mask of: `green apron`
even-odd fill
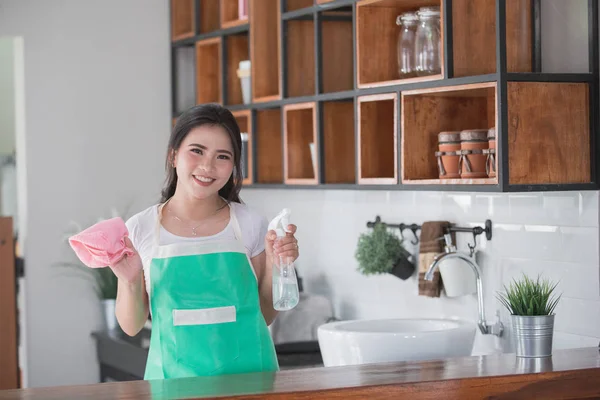
[[[233,207],[230,207],[230,223],[233,227],[236,239],[212,239],[196,242],[184,242],[159,246],[159,235],[164,204],[159,207],[153,255],[150,266],[150,307],[152,318],[152,328],[150,345],[144,379],[148,380],[268,371],[275,371],[279,369],[273,341],[260,309],[257,279],[244,247],[238,222]]]

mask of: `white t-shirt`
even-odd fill
[[[150,296],[150,265],[155,238],[156,226],[158,215],[158,203],[132,216],[126,223],[129,233],[129,237],[142,260],[147,291]],[[249,258],[255,257],[265,250],[264,242],[268,227],[268,220],[245,205],[231,201],[230,205],[237,218],[246,252]],[[212,236],[196,237],[183,237],[172,234],[161,226],[159,237],[159,245],[166,245],[180,242],[201,241],[216,239],[235,239],[235,235],[231,217],[228,225],[220,232]]]

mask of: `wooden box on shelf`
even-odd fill
[[[470,179],[441,179],[435,154],[438,150],[438,134],[442,132],[478,129],[487,129],[497,126],[496,99],[496,82],[491,82],[485,83],[406,91],[401,93],[401,175],[403,184],[494,184],[498,183],[498,177],[492,178]]]
[[[444,13],[442,0],[362,0],[356,4],[356,18],[357,24],[356,28],[357,76],[357,84],[359,88],[364,88],[398,84],[403,83],[437,80],[444,78],[444,53],[443,49],[444,37],[443,17]],[[420,7],[440,7],[440,33],[441,73],[432,75],[412,77],[401,79],[398,69],[397,52],[397,45],[399,29],[396,23],[396,17],[405,12],[416,12]]]
[[[195,13],[194,0],[171,0],[171,36],[173,41],[191,37],[195,35],[196,26],[195,25]]]
[[[249,0],[250,30],[251,81],[253,102],[262,102],[279,100],[281,96],[280,67],[280,37],[279,33],[281,16],[280,0]]]
[[[356,184],[356,156],[354,110],[354,100],[340,100],[338,101],[326,101],[321,104],[321,115],[323,136],[323,144],[324,162],[322,166],[324,173],[324,183],[329,184]]]
[[[359,96],[357,100],[358,142],[358,167],[359,173],[358,184],[397,184],[398,180],[397,128],[398,112],[396,93],[387,93],[387,94]]]
[[[248,19],[247,16],[240,18],[240,11],[239,0],[220,0],[220,14],[221,20],[220,20],[222,28],[228,28],[241,25],[248,23]]]
[[[319,153],[316,130],[316,105],[313,101],[308,103],[290,104],[284,106],[284,169],[285,183],[290,184],[318,184],[319,158]]]
[[[283,183],[283,164],[281,123],[282,124],[281,108],[271,108],[269,109],[260,109],[255,112],[256,123],[252,141],[258,155],[256,162],[257,172],[257,183],[264,184],[279,184]]]
[[[591,152],[596,150],[590,148],[592,141],[590,135],[590,86],[586,83],[520,82],[508,82],[508,160],[500,161],[508,164],[509,184],[514,185],[578,184],[591,182]]]
[[[242,151],[241,158],[242,174],[244,178],[242,184],[248,185],[253,183],[253,162],[252,151],[253,145],[252,122],[252,114],[250,110],[241,110],[232,112],[238,124],[242,138]]]
[[[223,78],[221,72],[221,38],[217,37],[196,42],[196,86],[197,90],[196,101],[198,104],[207,103],[223,103],[221,88],[221,83]]]

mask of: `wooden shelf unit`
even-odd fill
[[[394,92],[386,94],[363,96],[358,97],[357,102],[358,137],[358,167],[359,173],[358,184],[394,184],[398,182],[397,122],[398,118],[397,111],[397,96]]]
[[[402,133],[401,146],[401,175],[403,184],[497,184],[499,179],[439,179],[439,173],[435,153],[438,149],[438,134],[443,131],[460,131],[470,129],[488,129],[497,126],[496,101],[497,103],[496,82],[407,91],[401,93],[401,129]]]
[[[420,7],[433,6],[440,7],[442,44],[444,39],[443,18],[444,11],[442,0],[407,0],[403,1],[391,0],[364,0],[358,2],[356,7],[357,61],[357,80],[359,88],[365,88],[415,82],[419,82],[442,79],[444,75],[444,55],[442,50],[442,70],[440,74],[403,79],[399,78],[397,63],[397,52],[398,28],[396,24],[396,17],[404,12],[417,11]]]
[[[195,9],[194,0],[171,0],[171,36],[172,40],[180,40],[186,38],[192,37],[196,34],[195,13]]]
[[[197,104],[206,103],[223,103],[222,82],[223,79],[221,62],[222,58],[222,53],[221,38],[217,37],[196,42],[196,100]]]
[[[262,156],[254,158],[254,163],[257,171],[256,180],[257,184],[280,184],[284,182],[283,174],[284,170],[283,165],[283,156],[282,113],[280,108],[263,109],[256,110],[255,118],[256,120],[254,136],[254,141],[256,149],[256,153]]]
[[[322,167],[324,174],[324,184],[354,184],[356,181],[356,148],[354,114],[355,106],[353,100],[322,101],[320,112],[321,117],[322,145],[321,151],[323,160]]]
[[[224,36],[226,56],[225,55],[226,65],[226,72],[225,72],[227,81],[226,86],[226,97],[225,99],[226,105],[238,105],[243,104],[243,96],[240,79],[237,75],[238,68],[241,61],[249,60],[249,41],[248,32],[242,32],[240,33]]]
[[[253,144],[252,119],[252,112],[249,110],[241,110],[232,112],[240,128],[240,133],[242,137],[242,160],[241,160],[243,180],[243,185],[249,185],[253,183]]]
[[[228,28],[248,23],[248,17],[240,17],[239,8],[239,0],[220,0],[220,22],[222,28]]]
[[[295,187],[357,189],[483,191],[488,192],[597,190],[600,173],[600,140],[596,139],[600,121],[595,109],[599,103],[598,6],[595,2],[588,2],[590,71],[541,73],[540,0],[249,0],[247,21],[237,18],[237,0],[171,1],[173,63],[177,63],[176,50],[194,49],[194,72],[191,76],[189,56],[185,66],[174,68],[173,111],[175,119],[191,101],[191,94],[180,93],[190,86],[195,92],[194,103],[218,102],[231,109],[250,135],[250,173],[243,183],[248,187],[277,188]],[[428,6],[440,6],[441,74],[399,80],[397,65],[398,14]],[[484,129],[496,127],[496,174],[495,178],[440,180],[434,151],[438,149],[437,134],[443,130]],[[251,60],[251,104],[244,104],[237,70],[242,60]],[[315,167],[310,156],[309,142],[315,143]]]
[[[285,105],[283,110],[284,132],[284,175],[286,184],[318,184],[319,158],[319,151],[316,130],[316,105],[313,101],[308,103],[302,103]],[[314,149],[314,158],[311,154],[311,144]]]
[[[281,62],[280,58],[281,52],[281,39],[280,35],[281,13],[279,0],[249,0],[250,20],[250,41],[252,92],[253,102],[260,102],[280,100],[282,91],[280,78],[281,76]]]

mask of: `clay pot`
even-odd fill
[[[488,137],[488,146],[486,162],[486,169],[487,175],[491,178],[496,177],[496,130],[494,126],[488,130],[487,139]]]
[[[460,178],[459,165],[460,152],[461,148],[460,139],[460,131],[445,131],[438,134],[438,145],[439,151],[435,153],[438,163],[439,179],[455,179]]]
[[[488,129],[476,129],[474,130],[464,130],[460,132],[461,148],[461,156],[459,162],[459,166],[461,173],[461,178],[469,179],[476,178],[486,178],[488,175],[486,171],[486,166],[487,154],[484,154],[484,150],[488,150],[488,137],[487,139]]]

